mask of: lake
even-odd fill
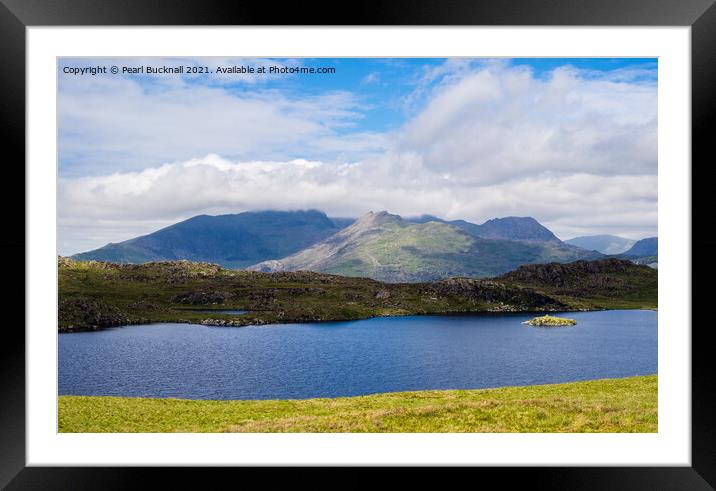
[[[359,321],[222,328],[183,324],[159,324],[123,327],[94,332],[59,334],[59,395],[108,395],[142,397],[170,397],[196,399],[271,399],[349,396],[384,392],[432,389],[468,389],[552,383],[657,373],[657,312],[628,310],[572,313],[563,315],[578,320],[574,327],[539,328],[520,324],[534,315],[417,316],[380,318]]]

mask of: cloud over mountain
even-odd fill
[[[446,62],[414,85],[411,114],[400,128],[375,133],[359,126],[366,104],[350,90],[300,96],[269,90],[246,92],[184,83],[159,90],[131,81],[99,81],[94,89],[67,84],[60,98],[61,127],[68,133],[60,136],[61,170],[64,159],[73,161],[59,179],[58,201],[61,253],[72,253],[115,242],[200,213],[236,213],[244,210],[317,208],[333,216],[359,216],[371,209],[388,209],[407,217],[428,213],[451,219],[459,218],[479,223],[497,216],[534,216],[561,237],[609,233],[634,238],[657,234],[657,89],[655,83],[639,79],[640,73],[596,74],[565,66],[538,75],[527,67],[498,63],[467,64]]]

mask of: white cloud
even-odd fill
[[[259,90],[238,93],[233,89],[191,84],[176,78],[167,78],[163,84],[144,86],[136,80],[104,78],[68,78],[63,81],[59,102],[61,173],[66,176],[95,175],[122,170],[136,170],[178,159],[215,153],[238,159],[254,158],[258,153],[267,159],[288,159],[305,156],[333,159],[348,151],[351,155],[366,156],[385,151],[385,136],[365,131],[353,133],[348,137],[339,136],[351,129],[362,117],[363,105],[349,92],[334,91],[305,97],[290,97],[274,90]]]
[[[380,81],[380,77],[379,73],[375,72],[368,73],[361,81],[362,86],[363,85],[374,84],[379,82]]]
[[[321,209],[334,216],[358,216],[370,210],[386,209],[407,216],[429,213],[451,219],[462,218],[480,223],[495,216],[532,215],[564,238],[586,231],[593,233],[621,233],[627,235],[652,233],[656,218],[656,176],[598,176],[582,174],[568,176],[518,179],[496,185],[480,186],[453,186],[453,179],[436,175],[424,166],[418,155],[402,153],[353,164],[339,164],[300,160],[285,162],[231,162],[212,154],[206,158],[168,164],[142,171],[75,179],[60,179],[60,225],[67,253],[79,252],[76,245],[80,239],[91,248],[126,239],[201,213],[217,214],[266,209]],[[87,235],[95,234],[96,240],[90,246]]]
[[[70,254],[135,236],[201,213],[216,214],[265,209],[322,209],[332,216],[357,216],[371,210],[385,209],[406,216],[428,213],[451,219],[465,219],[479,223],[492,217],[533,215],[562,238],[607,232],[635,239],[657,234],[657,204],[656,85],[633,81],[641,74],[600,77],[565,66],[546,77],[535,77],[530,70],[499,63],[470,64],[456,60],[423,75],[428,82],[416,84],[417,98],[425,97],[424,107],[395,134],[355,132],[336,133],[360,117],[359,104],[347,93],[332,93],[301,100],[289,99],[278,93],[240,99],[219,88],[178,86],[150,96],[140,88],[119,82],[115,88],[123,96],[110,104],[123,105],[125,116],[116,120],[110,113],[87,116],[95,97],[106,97],[106,86],[62,96],[66,128],[83,129],[82,140],[96,138],[117,159],[126,151],[148,156],[136,170],[59,179],[60,253]],[[266,160],[256,161],[234,154],[236,146],[262,150]],[[302,147],[307,155],[323,152],[329,158],[295,159],[285,157]],[[174,153],[207,156],[178,161]],[[71,136],[62,151],[73,151]]]
[[[429,168],[460,174],[464,184],[483,184],[502,181],[527,174],[566,174],[584,172],[601,175],[627,174],[632,175],[656,174],[657,156],[657,90],[653,85],[620,83],[601,79],[584,79],[577,70],[568,68],[558,69],[546,80],[535,78],[530,70],[493,64],[441,85],[424,110],[406,125],[400,139],[399,148],[419,153]]]

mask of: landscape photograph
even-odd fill
[[[58,431],[62,433],[658,433],[658,313],[657,58],[123,58],[58,58],[57,267]]]

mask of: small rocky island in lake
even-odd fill
[[[576,320],[572,319],[558,317],[546,315],[545,316],[535,317],[535,318],[523,323],[533,326],[546,327],[571,326],[576,325]]]

